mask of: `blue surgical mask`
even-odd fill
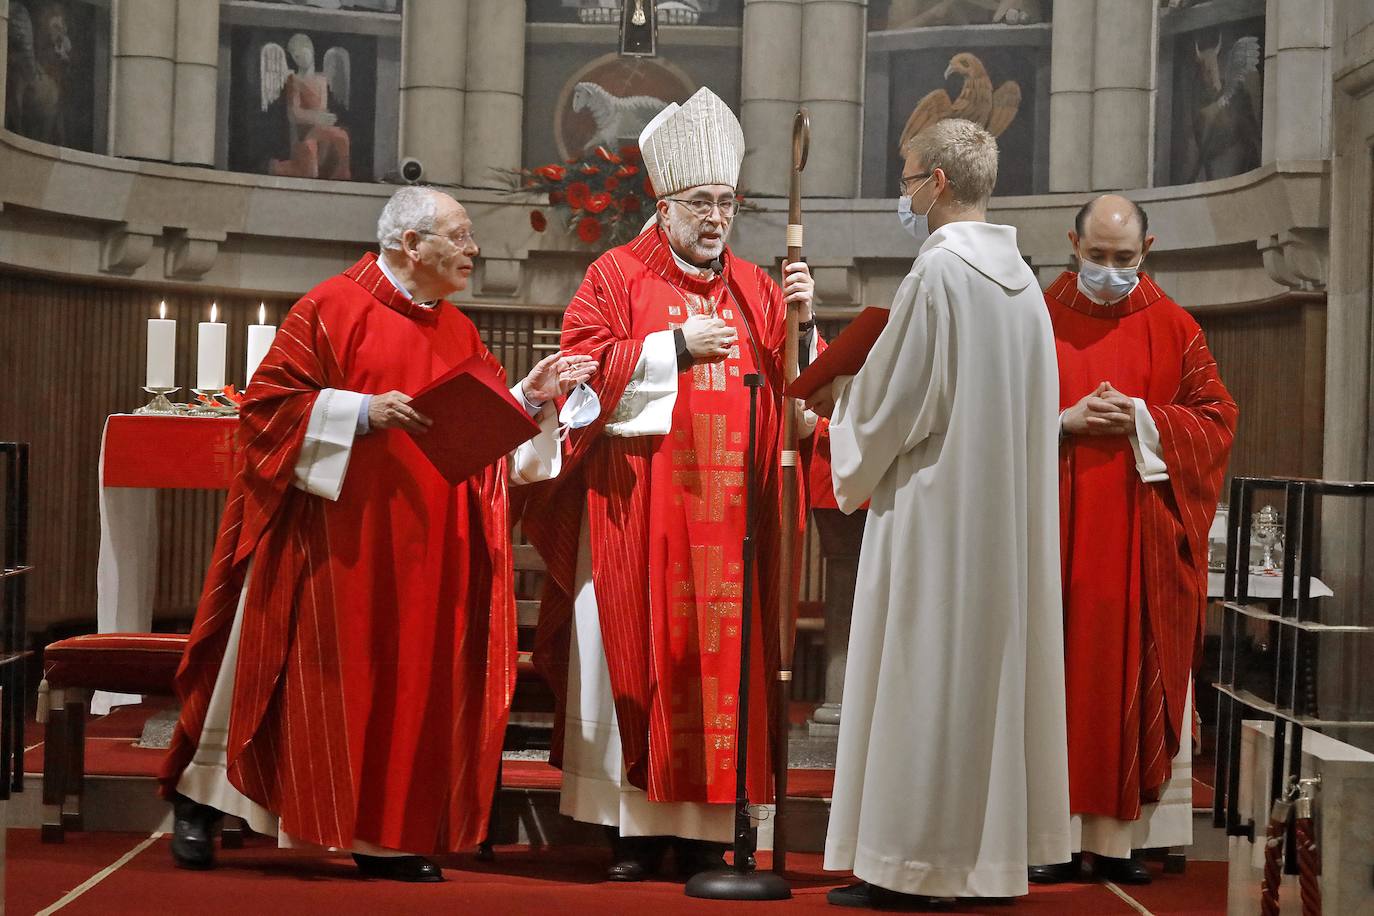
[[[1136,286],[1141,262],[1131,267],[1117,268],[1106,267],[1081,258],[1078,282],[1080,289],[1092,297],[1107,304],[1115,303],[1130,294]]]
[[[910,194],[899,196],[897,212],[901,225],[913,238],[923,241],[929,234],[928,215],[934,205],[934,201],[924,214],[917,214],[912,211],[912,198],[925,184],[931,180],[931,175]]]

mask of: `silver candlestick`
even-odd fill
[[[166,396],[177,391],[180,387],[143,387],[144,391],[154,395],[148,403],[133,412],[138,415],[174,415],[182,412]]]
[[[1272,506],[1266,505],[1253,516],[1252,527],[1255,538],[1264,549],[1262,567],[1265,572],[1273,572],[1276,568],[1273,556],[1274,550],[1282,541],[1284,528],[1281,516]]]

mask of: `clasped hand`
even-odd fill
[[[725,359],[729,355],[737,340],[737,332],[720,317],[693,314],[686,319],[681,328],[688,351],[697,362],[718,362]]]
[[[1098,436],[1132,435],[1135,430],[1135,404],[1133,399],[1116,390],[1109,382],[1103,380],[1094,391],[1064,412],[1062,427],[1065,434]]]

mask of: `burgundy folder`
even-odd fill
[[[476,474],[540,432],[540,427],[511,393],[492,367],[480,356],[474,356],[433,381],[414,394],[410,406],[434,422],[426,433],[411,437],[448,483],[456,485]]]

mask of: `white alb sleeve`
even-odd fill
[[[554,479],[561,472],[562,442],[559,436],[559,423],[558,412],[551,401],[541,407],[534,417],[539,424],[541,432],[533,438],[520,445],[510,454],[508,464],[508,480],[513,486]]]
[[[604,430],[606,436],[629,437],[668,434],[671,430],[671,424],[678,388],[677,354],[673,331],[670,329],[651,333],[645,337],[642,353],[629,382]]]
[[[1169,480],[1168,467],[1162,456],[1162,447],[1157,426],[1144,401],[1140,398],[1132,398],[1135,405],[1135,432],[1130,438],[1136,461],[1136,468],[1143,482],[1151,483]]]
[[[340,496],[357,430],[360,405],[366,395],[356,392],[328,388],[321,391],[311,412],[300,454],[294,470],[295,475],[294,486],[309,493],[334,501]]]

